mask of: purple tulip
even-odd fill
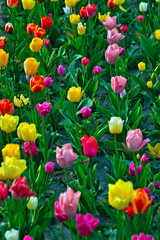
[[[24,150],[26,157],[30,158],[30,148],[29,144],[30,144],[29,142],[24,142],[24,146],[21,147],[24,149]],[[31,141],[31,148],[32,157],[33,157],[38,153],[38,149],[33,141],[32,143]]]
[[[50,77],[46,77],[45,80],[45,87],[50,87],[53,81],[54,80]]]
[[[149,198],[149,200],[152,199],[156,198],[155,197],[151,195],[151,191],[150,188],[144,187],[144,189],[147,194]]]
[[[102,71],[102,68],[99,66],[95,66],[93,70],[94,74],[97,75]]]
[[[37,110],[40,115],[40,116],[44,117],[48,115],[50,111],[52,104],[47,102],[42,103],[44,104],[39,104],[39,102],[36,106]]]
[[[91,110],[87,105],[85,108],[84,106],[81,110],[81,113],[82,115],[85,119],[90,117],[91,115]]]
[[[146,235],[142,233],[138,234],[140,235],[135,235],[135,233],[132,237],[132,240],[154,240],[154,237],[150,235]]]
[[[132,162],[129,166],[129,174],[132,176],[136,176],[135,166],[134,162],[133,164]],[[137,169],[137,173],[139,176],[143,168],[142,166],[137,167],[139,166],[136,167]]]
[[[47,162],[45,166],[45,172],[48,174],[52,174],[54,171],[54,166],[55,166],[54,162]]]
[[[58,74],[62,75],[64,72],[66,68],[62,68],[64,67],[61,65],[59,65],[59,67],[57,69]]]
[[[158,188],[160,184],[157,182],[153,182],[154,187],[157,189]]]
[[[50,44],[50,40],[49,39],[45,39],[44,46],[48,47]]]
[[[148,162],[149,158],[148,159],[144,153],[141,158],[141,162],[144,163]]]

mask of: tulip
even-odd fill
[[[128,148],[131,151],[137,151],[141,149],[146,143],[150,142],[150,139],[146,138],[148,139],[143,140],[143,138],[142,133],[140,129],[135,129],[137,130],[130,130],[128,131],[126,140]]]
[[[109,45],[105,53],[105,58],[108,63],[111,64],[116,62],[121,52],[121,48],[117,46],[119,45],[116,44],[112,44],[114,45]]]
[[[57,147],[56,150],[56,160],[59,165],[63,168],[65,168],[69,166],[74,160],[78,158],[78,155],[75,153],[74,153],[73,149],[70,144],[66,144],[61,148]]]
[[[87,57],[83,57],[82,60],[82,65],[86,66],[87,65],[89,64],[89,59]]]
[[[142,233],[138,234],[140,235],[134,235],[136,234],[132,235],[132,239],[130,240],[154,240],[154,237],[150,235],[146,235]]]
[[[148,159],[144,153],[141,158],[141,162],[144,163],[148,162],[149,158]]]
[[[5,236],[6,240],[19,240],[19,231],[12,228],[12,229],[5,232]]]
[[[14,30],[12,23],[7,23],[5,26],[5,32],[9,34],[12,34]]]
[[[99,66],[95,66],[93,70],[94,74],[97,75],[102,71],[102,68]]]
[[[61,65],[59,65],[59,67],[57,69],[58,74],[61,75],[63,74],[66,68],[65,68]]]
[[[55,211],[55,217],[57,221],[61,223],[68,220],[68,217],[62,213],[61,208],[60,210],[60,205],[58,201],[56,201],[54,205]]]
[[[107,39],[107,41],[110,43],[108,44],[120,43],[118,42],[124,38],[126,37],[120,33],[119,32],[115,27],[114,29],[110,30],[108,30]]]
[[[27,104],[29,102],[29,98],[25,98],[21,93],[19,100],[18,98],[15,97],[17,96],[14,96],[14,105],[20,108]]]
[[[134,176],[136,176],[135,164],[134,163],[130,163],[129,168],[129,175]],[[136,167],[137,171],[137,174],[140,175],[143,168],[142,166],[138,166]]]
[[[149,149],[151,154],[156,158],[159,158],[160,154],[160,143],[158,143],[154,146],[156,147],[153,147],[149,144],[147,144],[147,148]]]
[[[47,47],[50,45],[50,40],[49,39],[45,39],[44,46]]]
[[[90,109],[87,105],[85,108],[84,106],[81,110],[81,113],[83,117],[84,119],[85,117],[85,119],[90,117],[91,115],[91,107]]]
[[[35,52],[39,52],[40,51],[43,44],[43,40],[42,39],[37,37],[37,38],[32,39],[32,41],[29,46],[30,50],[35,53]]]
[[[45,15],[42,19],[41,17],[41,27],[46,30],[49,30],[47,29],[51,28],[53,22],[51,18],[46,16]]]
[[[11,132],[15,131],[19,121],[19,117],[17,116],[13,116],[6,114],[4,116],[0,116],[0,124],[1,130],[7,133],[11,133]]]
[[[45,87],[50,87],[52,85],[53,79],[50,77],[46,77],[45,80]]]
[[[48,174],[52,174],[54,171],[54,166],[55,166],[54,162],[47,162],[45,166],[45,172]]]
[[[31,145],[29,142],[24,142],[24,144],[22,148],[23,148],[25,153],[26,157],[30,158],[32,154],[32,158],[33,157],[36,155],[37,155],[38,151],[38,149],[33,141],[32,143],[31,141]],[[31,153],[30,150],[30,146],[31,148]]]
[[[33,0],[22,0],[22,4],[24,9],[26,10],[30,10],[34,8],[33,7],[35,6],[35,1]]]
[[[153,199],[149,200],[149,198],[147,194],[144,189],[139,189],[141,188],[137,189],[136,190],[131,200],[131,203],[134,209],[134,211],[136,214],[140,213],[142,214],[148,211],[148,210],[152,203]]]
[[[137,18],[139,21],[143,21],[143,15],[139,15]]]
[[[114,2],[114,0],[108,0],[108,2],[107,6],[112,9],[116,7],[117,6]]]
[[[22,239],[25,240],[35,240],[33,238],[28,235],[27,235]]]
[[[65,5],[70,8],[73,7],[75,7],[77,1],[75,0],[65,0]]]
[[[38,27],[39,26],[34,23],[31,23],[27,25],[27,33],[30,35],[34,35],[34,32]]]
[[[67,99],[71,102],[79,102],[82,96],[82,94],[81,87],[76,87],[78,88],[74,87],[70,87],[72,88],[69,88],[67,96]]]
[[[76,215],[76,220],[78,231],[81,236],[87,236],[91,234],[92,234],[92,232],[96,227],[99,223],[101,221],[97,218],[93,218],[95,217],[91,214],[89,213],[85,215],[79,214]]]
[[[120,94],[120,98],[123,98],[126,94],[126,90],[124,89]]]
[[[111,80],[111,86],[113,91],[118,94],[121,93],[122,93],[126,86],[127,79],[121,76],[116,76],[118,77],[112,77]]]
[[[99,11],[98,15],[98,19],[99,19],[101,23],[105,22],[108,16],[109,18],[110,14],[109,12],[106,16],[106,14],[102,15],[101,15]]]
[[[2,49],[0,49],[0,69],[2,67],[6,67],[8,63],[9,53],[7,53]]]
[[[157,189],[158,188],[160,184],[157,182],[153,182],[154,187]]]
[[[27,58],[24,63],[24,68],[25,74],[29,76],[34,75],[36,74],[40,63],[37,62],[35,58]]]
[[[48,115],[50,111],[52,104],[47,102],[42,103],[44,104],[39,104],[39,102],[36,106],[37,110],[40,115],[40,116],[44,117]]]
[[[88,4],[88,6],[86,8],[87,17],[90,17],[91,18],[95,16],[96,12],[96,8],[95,4],[91,5],[92,4]]]
[[[132,221],[134,218],[134,210],[132,206],[128,205],[127,207],[123,209],[128,215],[128,218],[129,216]]]
[[[121,118],[119,117],[111,117],[110,121],[109,122],[109,129],[110,133],[115,134],[120,134],[122,132],[123,128],[123,122]]]
[[[75,24],[79,23],[80,19],[80,15],[78,14],[79,15],[73,14],[71,16],[70,14],[69,20],[70,18],[70,23],[75,25]]]
[[[3,49],[5,45],[6,41],[4,40],[6,39],[0,38],[0,49]]]
[[[93,136],[89,137],[85,135],[84,135],[82,139],[81,137],[81,143],[82,141],[84,155],[90,158],[96,156],[98,151],[98,144],[96,140]]]
[[[12,115],[14,111],[14,104],[9,101],[11,100],[5,99],[1,100],[0,101],[0,115],[4,115],[3,116],[6,114]]]
[[[155,31],[155,36],[157,40],[160,40],[160,29],[159,29]]]
[[[116,5],[122,5],[123,4],[125,0],[113,0]]]
[[[22,159],[17,159],[14,157],[8,158],[10,157],[6,157],[5,160],[5,162],[2,162],[1,165],[3,167],[0,167],[0,180],[11,179],[15,179],[21,175],[26,169],[27,168],[26,163],[26,161]]]
[[[123,25],[120,29],[121,33],[125,33],[129,30],[128,29],[127,25]]]
[[[139,70],[141,71],[145,71],[146,67],[145,63],[144,62],[140,62],[138,65]]]
[[[156,198],[153,196],[151,196],[151,192],[150,188],[146,187],[144,187],[144,189],[148,196],[149,200],[152,199]]]
[[[77,211],[78,205],[79,205],[79,201],[81,194],[80,190],[79,192],[78,190],[75,194],[74,191],[71,189],[73,188],[68,187],[66,192],[60,194],[59,199],[60,209],[64,215],[65,215],[70,218],[73,218]]]
[[[39,75],[36,75],[30,79],[30,85],[31,91],[37,93],[43,91],[43,90],[45,86],[45,81],[43,77]]]
[[[84,35],[86,31],[86,26],[83,26],[81,22],[79,24],[78,22],[78,27],[77,28],[79,36],[80,35]]]
[[[120,179],[114,184],[109,184],[109,193],[108,191],[109,204],[113,207],[119,210],[121,210],[128,206],[129,203],[132,198],[132,197],[134,193],[133,187],[132,183],[128,181],[129,182],[124,182],[124,181]]]
[[[23,123],[20,123],[17,130],[17,134],[19,139],[24,141],[25,142],[35,142],[38,137],[42,135],[38,134],[37,135],[36,128],[35,124],[31,123],[33,124],[30,124],[26,122],[21,122]]]
[[[0,200],[3,201],[8,197],[8,187],[6,183],[0,182]]]
[[[64,9],[63,10],[66,15],[70,15],[72,12],[72,8],[66,6],[62,8]]]
[[[153,85],[152,81],[148,81],[146,84],[148,88],[152,88],[153,86]]]
[[[46,2],[45,1],[45,0],[36,0],[40,3]]]
[[[11,7],[9,8],[14,8],[18,6],[19,4],[19,0],[7,0],[7,6]]]
[[[42,28],[37,28],[36,30],[35,28],[34,35],[35,39],[37,37],[43,39],[44,38],[46,33],[44,29]]]
[[[18,144],[7,144],[2,150],[3,159],[5,162],[6,157],[10,157],[8,158],[15,157],[16,159],[20,159],[20,148]]]
[[[80,11],[80,16],[83,18],[87,18],[87,16],[86,7],[82,7]]]
[[[116,16],[112,16],[114,17],[107,17],[106,21],[104,22],[103,23],[104,27],[105,25],[106,30],[112,30],[114,28],[119,27],[122,25],[120,24],[116,24]]]
[[[22,199],[30,197],[35,195],[35,192],[30,192],[29,193],[30,189],[27,185],[27,182],[26,177],[22,178],[22,177],[19,178],[14,180],[9,190],[9,192],[11,192],[13,198],[18,199]]]
[[[139,8],[140,12],[146,12],[147,10],[148,3],[142,2],[139,4]]]
[[[27,208],[30,210],[35,210],[38,206],[38,198],[36,197],[31,196],[27,204]]]

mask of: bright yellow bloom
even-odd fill
[[[37,37],[37,38],[32,39],[31,44],[30,42],[29,48],[30,48],[32,52],[39,52],[43,44],[43,40],[42,39]]]
[[[86,31],[86,26],[80,25],[82,26],[77,27],[78,33],[80,35],[84,35]]]
[[[65,0],[65,5],[70,8],[73,7],[75,7],[77,1],[75,0]]]
[[[11,133],[11,132],[15,131],[19,121],[19,116],[14,116],[6,114],[3,116],[1,114],[0,119],[0,124],[1,130],[7,133]]]
[[[35,60],[37,59],[30,57],[32,58],[27,58],[24,63],[24,70],[26,75],[36,75],[38,68],[40,63]]]
[[[123,122],[121,118],[119,117],[111,117],[110,121],[109,122],[109,129],[110,133],[115,134],[120,134],[122,132],[123,128]]]
[[[117,5],[121,5],[126,1],[124,0],[114,0],[114,3]]]
[[[82,96],[82,94],[81,87],[75,88],[77,87],[71,87],[68,91],[67,97],[70,102],[79,102]]]
[[[155,158],[159,158],[160,154],[160,143],[158,143],[154,146],[156,147],[152,147],[148,142],[147,147],[150,151],[150,152]]]
[[[21,93],[19,100],[18,98],[15,97],[17,96],[14,96],[14,105],[20,108],[21,107],[22,107],[28,103],[29,102],[29,98],[25,98]]]
[[[160,29],[159,29],[155,31],[155,36],[157,40],[160,40]]]
[[[79,23],[80,19],[80,15],[78,14],[79,15],[73,14],[71,15],[70,16],[70,20],[71,24],[75,24],[74,25]]]
[[[145,71],[146,67],[145,63],[144,62],[140,62],[138,65],[139,70],[141,71]]]
[[[134,193],[133,186],[131,182],[130,181],[126,182],[122,181],[124,180],[119,179],[115,184],[109,184],[109,193],[108,191],[109,204],[113,207],[119,210],[121,210],[126,207],[127,207],[131,200]]]
[[[152,81],[148,81],[146,84],[148,88],[152,88],[153,84],[152,85]]]
[[[6,67],[8,63],[9,53],[7,53],[2,49],[0,49],[0,69],[2,67]]]
[[[100,22],[105,22],[108,16],[109,17],[110,16],[110,12],[106,13],[108,14],[106,15],[107,14],[101,15],[99,11],[98,16],[98,20],[99,18]]]
[[[140,159],[140,154],[138,154],[136,155],[137,159]]]
[[[34,8],[33,7],[35,6],[35,1],[33,0],[22,0],[22,4],[24,9],[26,10],[30,10]]]
[[[156,0],[156,2],[160,3],[160,0]]]
[[[14,157],[8,158],[10,157],[6,157],[5,162],[3,162],[1,163],[0,172],[0,180],[9,179],[15,179],[19,177],[20,177],[21,174],[25,171],[27,167],[26,165],[26,161],[21,159],[17,159]]]
[[[14,157],[17,159],[20,159],[20,146],[17,144],[7,144],[2,150],[3,159],[5,162],[6,157],[11,157],[9,158]]]
[[[24,123],[20,123],[17,130],[17,134],[20,140],[22,140],[26,142],[35,142],[36,139],[40,136],[42,135],[38,134],[37,135],[36,128],[35,124],[30,124],[26,122],[22,122]]]

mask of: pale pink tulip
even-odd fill
[[[129,150],[132,151],[137,151],[141,149],[146,143],[150,142],[150,139],[146,138],[148,139],[143,140],[143,138],[142,133],[140,129],[135,129],[137,130],[129,130],[127,134],[126,142]]]
[[[122,93],[126,86],[127,79],[121,76],[115,76],[117,77],[112,77],[111,80],[111,86],[113,91],[118,94],[121,93]]]
[[[59,165],[63,168],[65,168],[71,164],[77,157],[78,159],[78,155],[75,153],[74,153],[73,149],[70,144],[66,144],[61,148],[57,147],[56,150],[56,160]]]
[[[73,218],[77,211],[78,205],[79,205],[79,201],[81,193],[80,191],[79,191],[75,193],[74,192],[72,189],[73,188],[68,187],[66,192],[60,194],[59,199],[60,209],[64,215],[69,216],[67,217]]]
[[[104,22],[103,23],[104,27],[105,25],[106,30],[110,30],[114,28],[119,27],[122,25],[120,24],[116,24],[116,16],[112,16],[114,17],[107,17],[106,21]]]
[[[126,37],[120,33],[119,32],[115,27],[114,29],[110,30],[108,30],[107,39],[109,43],[110,44],[119,43],[120,41],[121,40]]]
[[[119,46],[116,44],[112,44],[114,45],[109,45],[105,53],[105,58],[108,63],[111,64],[116,62],[118,58],[121,53],[121,47],[117,47]]]

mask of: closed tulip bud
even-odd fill
[[[43,39],[44,38],[46,33],[44,29],[42,28],[36,28],[34,32],[34,37],[36,38],[37,37]]]
[[[113,0],[116,5],[122,5],[125,1],[126,0]]]
[[[8,63],[9,53],[7,53],[2,49],[0,49],[0,69],[2,67],[6,67]]]
[[[52,174],[54,171],[54,166],[55,166],[54,162],[48,162],[47,164],[46,162],[45,168],[45,172],[48,174]]]
[[[35,240],[33,238],[28,235],[27,235],[22,239],[25,240]]]
[[[33,0],[22,0],[22,4],[24,9],[26,10],[30,10],[34,8],[33,7],[35,6],[35,1]]]
[[[11,230],[5,232],[5,239],[8,240],[19,240],[19,231],[12,228]]]
[[[85,119],[90,117],[91,115],[91,110],[87,105],[85,108],[84,106],[81,110],[81,113],[82,115]]]
[[[139,8],[140,12],[146,12],[147,10],[148,3],[142,2],[139,4]]]
[[[76,87],[78,88],[74,87],[70,87],[72,88],[69,88],[67,95],[67,99],[71,102],[79,102],[82,96],[82,94],[81,87]]]
[[[81,141],[83,146],[83,151],[85,156],[90,158],[96,156],[98,152],[98,143],[94,137],[93,136],[89,137],[86,135],[84,135],[82,139],[81,137]]]
[[[9,8],[14,8],[18,6],[19,4],[19,0],[7,0],[7,6],[11,7]]]
[[[76,25],[74,24],[78,24],[80,20],[80,15],[78,14],[79,15],[73,14],[71,16],[70,14],[69,20],[70,18],[70,23]]]
[[[139,21],[143,21],[143,15],[139,15],[137,18]]]
[[[11,157],[9,158],[14,157],[17,159],[20,159],[20,148],[18,144],[7,144],[2,150],[3,159],[5,162],[6,157]]]
[[[89,64],[89,59],[87,57],[83,57],[82,60],[82,65],[86,66],[87,65]]]
[[[124,88],[125,89],[127,81],[127,79],[121,76],[116,76],[118,77],[112,77],[111,80],[111,86],[113,91],[118,94],[122,92],[123,92]]]
[[[146,84],[148,88],[152,88],[153,86],[153,85],[152,81],[148,81]]]
[[[125,33],[129,30],[128,29],[127,25],[123,25],[120,29],[121,33]]]
[[[31,23],[27,25],[27,33],[30,35],[34,35],[34,32],[38,27],[39,26],[34,23]]]
[[[82,7],[80,11],[80,16],[83,18],[87,18],[87,16],[86,7]]]
[[[24,141],[25,142],[35,142],[37,138],[41,136],[40,134],[37,134],[36,128],[35,124],[30,124],[26,122],[21,122],[23,123],[20,123],[17,129],[17,134],[19,139]]]
[[[52,85],[53,79],[50,77],[46,77],[45,80],[45,87],[50,87]]]
[[[8,187],[6,183],[0,182],[0,200],[3,201],[8,197]]]
[[[43,40],[42,39],[37,37],[37,38],[32,39],[32,41],[29,46],[30,50],[33,52],[39,52],[40,51],[43,44]]]
[[[91,5],[92,4],[88,4],[88,6],[86,8],[87,17],[90,17],[91,18],[95,16],[96,12],[96,8],[95,4]]]
[[[122,132],[123,128],[123,122],[121,118],[119,117],[111,117],[110,121],[109,122],[109,129],[110,133],[115,134],[120,134]]]
[[[65,68],[61,65],[59,65],[59,67],[57,69],[58,74],[61,75],[63,74],[66,68]]]
[[[7,23],[5,26],[5,32],[9,34],[12,34],[14,30],[13,25],[11,23]]]
[[[63,10],[66,15],[70,15],[72,12],[72,8],[70,7],[65,6],[64,8],[63,6]]]
[[[50,40],[49,39],[45,39],[44,46],[47,47],[50,45]]]
[[[157,182],[153,182],[153,184],[156,190],[158,188],[160,184]]]
[[[30,198],[27,204],[27,208],[30,210],[35,210],[38,206],[38,198],[36,197],[30,197]]]
[[[34,142],[28,143],[30,142],[24,142],[23,146],[22,147],[24,150],[26,157],[30,158],[31,157],[31,153],[33,158],[36,154],[37,156],[38,150],[38,148],[36,146]],[[31,147],[31,152],[30,150]]]
[[[140,159],[140,154],[137,154],[136,157],[138,159]]]
[[[148,162],[149,158],[148,159],[144,153],[141,158],[141,162],[144,163]]]
[[[155,36],[157,40],[160,40],[160,29],[159,29],[155,31]]]
[[[27,58],[24,63],[24,68],[25,74],[29,76],[34,75],[36,74],[40,63],[35,60],[37,59],[33,58]]]
[[[19,116],[13,116],[6,114],[5,115],[0,117],[0,126],[1,130],[7,133],[11,133],[11,132],[15,131],[19,121]]]
[[[107,6],[112,9],[116,7],[117,6],[114,2],[114,0],[108,0],[108,2]]]
[[[0,37],[0,49],[3,49],[5,45],[5,44],[7,41],[5,37]]]
[[[39,75],[36,75],[30,79],[30,85],[31,91],[37,93],[43,91],[43,90],[45,86],[45,81],[43,77]]]
[[[130,163],[129,168],[129,175],[132,176],[136,176],[136,172],[135,165],[134,163]],[[136,167],[137,169],[137,173],[139,176],[143,168],[142,166],[138,166]]]
[[[41,17],[41,27],[44,29],[49,30],[47,29],[51,28],[53,22],[51,18],[46,16],[45,15],[42,19]]]
[[[75,7],[77,1],[75,0],[65,0],[65,5],[70,8],[73,7]]]
[[[44,117],[48,115],[51,109],[52,105],[51,103],[45,102],[43,104],[39,104],[39,102],[36,106],[38,112],[41,117]]]
[[[93,70],[94,74],[97,75],[102,71],[102,68],[99,66],[95,66]]]
[[[145,71],[146,67],[145,63],[144,62],[140,62],[138,65],[139,70],[141,71]]]

